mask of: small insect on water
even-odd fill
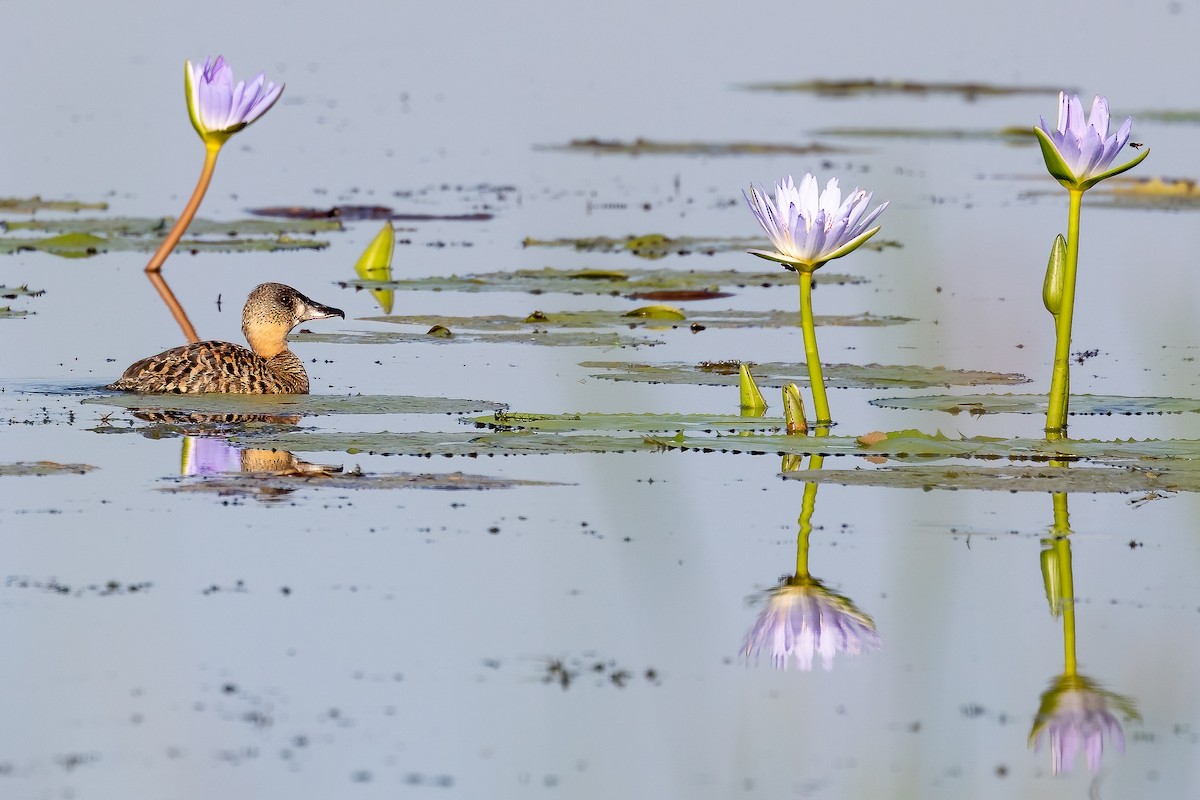
[[[1144,146],[1144,144],[1140,142],[1128,142],[1128,146],[1136,150]]]

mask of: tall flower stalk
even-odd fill
[[[1079,97],[1062,92],[1059,97],[1059,113],[1056,127],[1051,128],[1043,117],[1035,130],[1048,171],[1069,193],[1068,227],[1064,253],[1057,239],[1049,263],[1043,296],[1047,309],[1055,319],[1056,343],[1046,425],[1046,431],[1062,433],[1066,430],[1069,399],[1069,363],[1079,245],[1080,217],[1083,193],[1101,181],[1129,170],[1149,155],[1149,148],[1124,165],[1114,168],[1110,165],[1129,141],[1133,118],[1127,118],[1115,134],[1109,135],[1110,119],[1107,99],[1098,95],[1094,99],[1090,115],[1085,119]]]
[[[844,200],[836,178],[829,181],[823,191],[818,191],[817,178],[807,173],[797,187],[790,176],[775,186],[774,197],[763,187],[751,187],[745,198],[770,240],[773,250],[749,250],[751,254],[780,263],[799,274],[801,324],[817,426],[828,426],[832,423],[816,339],[812,306],[812,274],[827,262],[848,254],[863,244],[881,228],[871,225],[887,206],[886,202],[868,211],[872,194],[856,187]]]
[[[190,199],[174,225],[145,268],[145,272],[158,272],[183,235],[195,215],[211,181],[220,149],[232,135],[246,127],[268,111],[282,94],[285,84],[266,81],[262,72],[247,84],[244,80],[234,84],[232,71],[222,56],[215,59],[207,58],[202,66],[196,67],[189,61],[185,62],[185,93],[191,121],[205,145],[206,153],[200,179]]]

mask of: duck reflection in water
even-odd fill
[[[779,586],[766,592],[766,605],[741,647],[743,656],[757,660],[762,652],[769,649],[774,667],[786,670],[793,656],[801,670],[811,671],[815,654],[819,654],[826,670],[832,669],[835,654],[840,652],[852,655],[880,648],[880,639],[872,619],[857,608],[851,600],[829,589],[808,571],[809,538],[812,531],[811,519],[815,506],[817,483],[805,483],[801,513],[798,520],[796,574],[782,578]],[[809,470],[821,468],[822,456],[811,456]]]
[[[288,476],[327,476],[332,472],[340,472],[342,468],[314,464],[299,459],[288,451],[265,449],[242,449],[232,446],[220,438],[185,436],[183,442],[180,473],[185,476],[207,476],[234,473],[266,473]]]

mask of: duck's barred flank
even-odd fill
[[[340,310],[316,303],[294,289],[282,284],[270,283],[257,286],[248,297],[243,313],[242,329],[252,349],[222,341],[206,341],[178,347],[138,361],[131,365],[119,380],[109,385],[106,389],[157,394],[236,393],[241,394],[303,394],[309,392],[309,381],[301,360],[287,348],[286,336],[299,322],[345,315]]]
[[[304,394],[309,392],[309,381],[301,360],[289,349],[269,359],[260,356],[243,346],[221,341],[206,341],[175,348],[136,362],[127,369],[122,378],[107,387],[107,389],[160,394],[234,393],[251,394]]]

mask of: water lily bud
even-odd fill
[[[1043,286],[1043,302],[1048,311],[1054,316],[1058,316],[1063,302],[1063,297],[1067,250],[1066,239],[1059,233],[1055,239],[1049,259]]]
[[[782,392],[787,435],[808,435],[808,426],[806,421],[803,398],[798,387],[794,382],[783,387]]]
[[[744,363],[739,366],[740,408],[744,414],[759,416],[768,408],[761,393],[747,367]]]

